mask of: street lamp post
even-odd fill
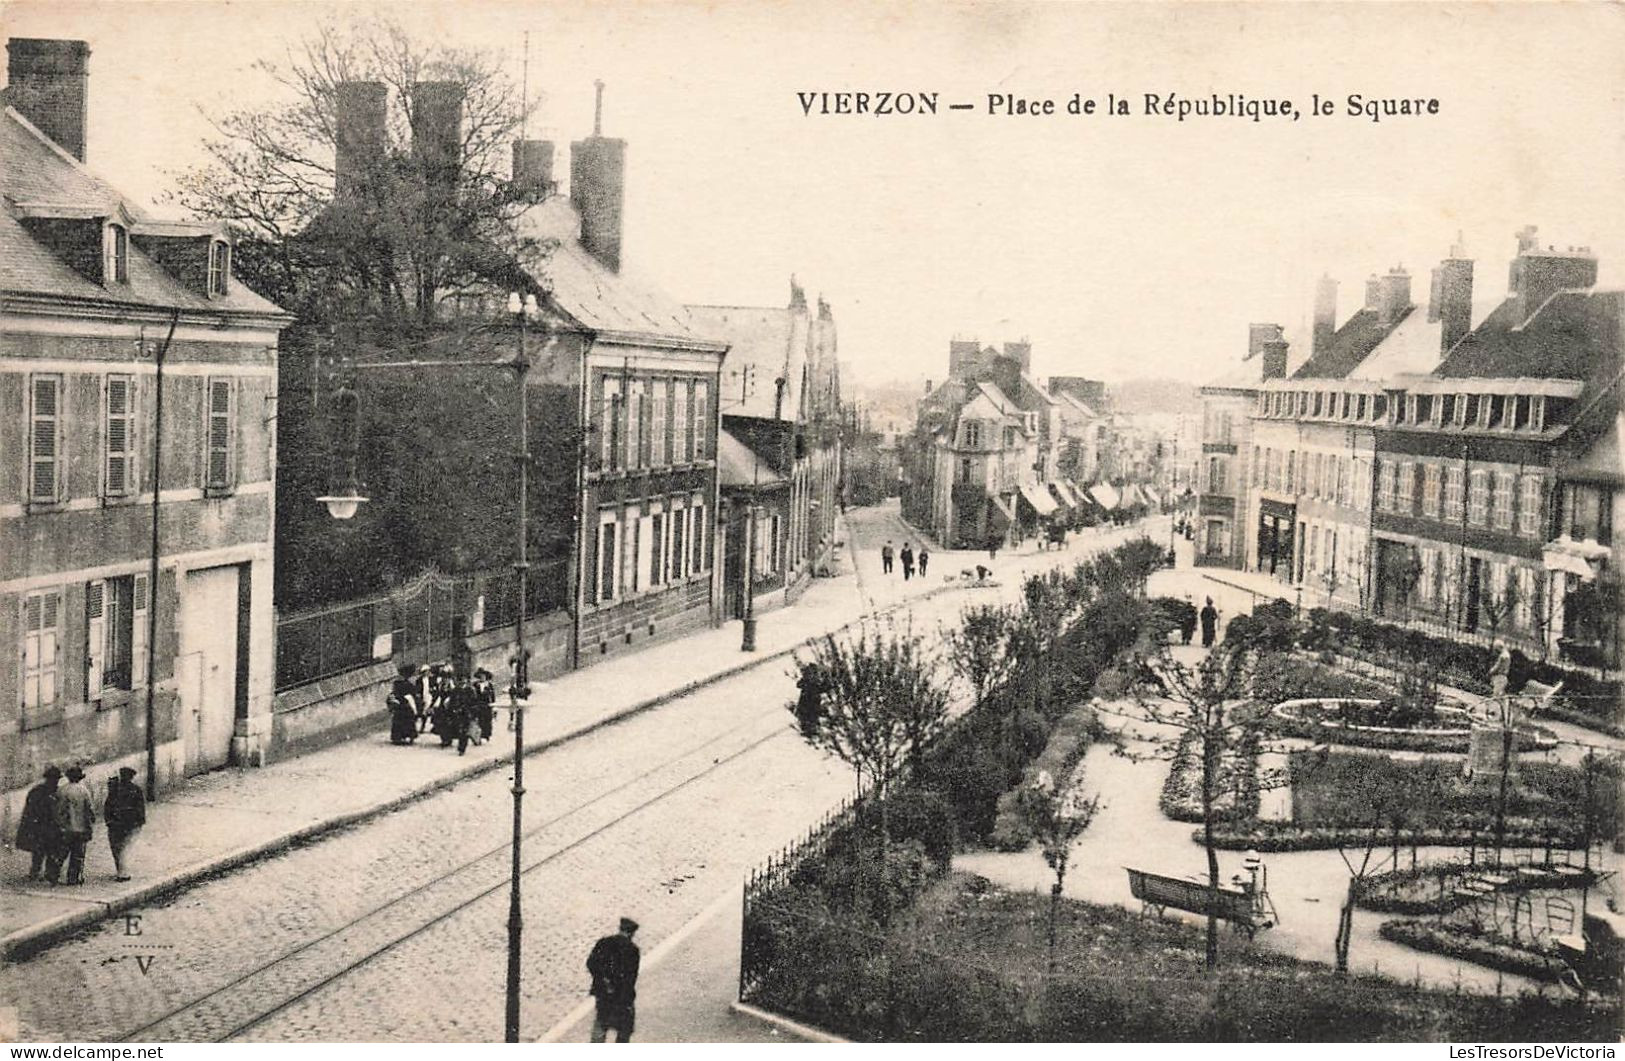
[[[517,384],[518,474],[519,487],[515,570],[518,595],[515,622],[515,674],[511,697],[514,722],[511,861],[506,982],[505,1042],[519,1042],[522,923],[521,896],[523,817],[524,705],[520,702],[529,698],[528,655],[525,643],[525,611],[528,597],[529,413],[526,379],[531,366],[526,346],[526,323],[539,312],[535,295],[510,293],[506,307],[517,323],[517,348],[513,360],[506,362],[426,361],[357,364],[355,369],[373,369],[443,367],[456,368],[485,365],[513,370]],[[354,394],[346,389],[349,396],[340,406],[351,414],[345,442],[346,481],[339,492],[318,498],[335,519],[351,519],[367,497],[361,496],[356,471],[358,432]]]

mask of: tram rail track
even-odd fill
[[[120,1041],[228,1041],[240,1036],[464,911],[469,905],[510,886],[509,841],[485,851],[252,968],[123,1034]],[[679,776],[610,817],[549,847],[545,854],[524,864],[522,875],[545,866],[791,730],[780,724],[761,734],[749,733],[771,719],[784,717],[782,707],[774,707],[695,744],[651,768],[528,828],[522,835],[528,841],[618,797],[685,762],[697,759],[696,769],[678,770]],[[743,736],[745,741],[717,756],[709,753],[718,745]],[[400,920],[408,920],[412,926],[401,932]]]

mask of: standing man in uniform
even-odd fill
[[[601,938],[594,946],[587,961],[587,968],[592,977],[590,992],[596,1000],[596,1012],[591,1033],[592,1043],[605,1043],[607,1030],[616,1030],[616,1043],[629,1042],[633,1033],[635,992],[640,960],[640,950],[631,940],[639,926],[632,918],[621,917],[618,933]]]

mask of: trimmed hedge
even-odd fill
[[[1392,751],[1409,751],[1427,754],[1464,754],[1469,750],[1470,734],[1465,728],[1457,732],[1444,732],[1440,730],[1409,730],[1335,725],[1303,717],[1300,712],[1296,717],[1277,710],[1270,717],[1270,728],[1281,735],[1325,743]],[[1556,738],[1551,731],[1535,725],[1528,725],[1519,729],[1516,736],[1517,752],[1539,751],[1554,746]]]
[[[1040,771],[1048,772],[1057,785],[1066,785],[1091,744],[1091,735],[1096,725],[1095,713],[1087,705],[1079,705],[1057,723],[1041,753],[1025,770],[1021,784],[1004,793],[999,799],[996,819],[988,844],[999,851],[1015,852],[1026,849],[1033,840],[1028,820],[1018,802],[1023,788],[1031,784]]]
[[[1175,821],[1201,823],[1203,819],[1201,804],[1201,758],[1196,736],[1188,732],[1181,735],[1159,798],[1159,806],[1164,816]],[[1256,818],[1260,803],[1256,774],[1259,747],[1255,739],[1226,762],[1221,760],[1213,808],[1215,822],[1244,821]],[[1250,776],[1243,785],[1234,784],[1234,773],[1238,763]]]
[[[1289,822],[1255,821],[1243,827],[1227,826],[1215,830],[1215,847],[1227,850],[1255,849],[1261,852],[1286,852],[1329,849],[1340,847],[1363,848],[1371,835],[1368,827],[1302,826]],[[1397,832],[1400,846],[1430,846],[1471,847],[1475,842],[1478,850],[1488,850],[1494,843],[1493,831],[1486,827],[1475,831],[1459,827],[1429,827],[1420,829],[1407,827]],[[1509,817],[1502,849],[1541,848],[1551,839],[1554,850],[1579,850],[1580,834],[1557,830],[1549,835],[1538,823]],[[1384,830],[1378,847],[1389,846],[1393,834]],[[1193,832],[1193,841],[1202,843],[1202,833]]]
[[[1432,920],[1402,919],[1383,923],[1378,930],[1382,938],[1420,950],[1470,962],[1485,967],[1524,976],[1546,983],[1560,982],[1566,965],[1556,956],[1521,946],[1515,946],[1498,938],[1475,934],[1464,927]]]

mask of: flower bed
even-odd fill
[[[1363,909],[1411,916],[1449,913],[1464,904],[1464,900],[1457,897],[1456,890],[1464,879],[1486,872],[1485,866],[1456,861],[1434,863],[1375,874],[1367,878],[1358,898],[1358,905]],[[1594,872],[1560,873],[1536,867],[1520,867],[1520,871],[1507,886],[1507,891],[1558,890],[1582,888],[1596,881]]]
[[[1201,801],[1201,756],[1195,736],[1187,733],[1181,737],[1162,789],[1159,804],[1163,814],[1171,820],[1198,823],[1203,821]],[[1256,776],[1258,749],[1255,742],[1252,746],[1222,760],[1219,766],[1214,799],[1215,821],[1249,820],[1257,816],[1260,800]]]
[[[1383,707],[1391,702],[1365,698],[1338,698],[1318,697],[1287,700],[1276,705],[1272,713],[1272,726],[1282,734],[1323,743],[1426,753],[1467,753],[1470,739],[1470,716],[1462,709],[1442,706],[1432,709],[1433,718],[1441,722],[1457,722],[1461,724],[1405,727],[1371,724],[1368,720],[1381,716]],[[1521,727],[1517,734],[1518,751],[1542,750],[1555,746],[1555,735],[1537,727]]]
[[[1385,939],[1421,950],[1550,983],[1559,982],[1566,967],[1553,953],[1531,948],[1525,942],[1516,945],[1501,937],[1476,932],[1469,927],[1430,920],[1403,919],[1385,922],[1378,932]]]
[[[1259,821],[1246,823],[1244,827],[1229,825],[1215,830],[1215,846],[1228,850],[1256,849],[1261,852],[1283,852],[1365,847],[1371,836],[1369,827],[1305,826],[1289,822]],[[1489,850],[1494,841],[1490,828],[1444,827],[1406,827],[1397,832],[1398,844],[1407,847],[1443,846],[1465,848],[1475,846],[1481,851]],[[1542,848],[1550,841],[1553,850],[1579,850],[1579,836],[1567,832],[1547,834],[1535,822],[1508,818],[1503,848]],[[1378,847],[1391,843],[1393,834],[1384,830]],[[1202,839],[1200,831],[1193,833],[1193,840],[1199,844]]]

